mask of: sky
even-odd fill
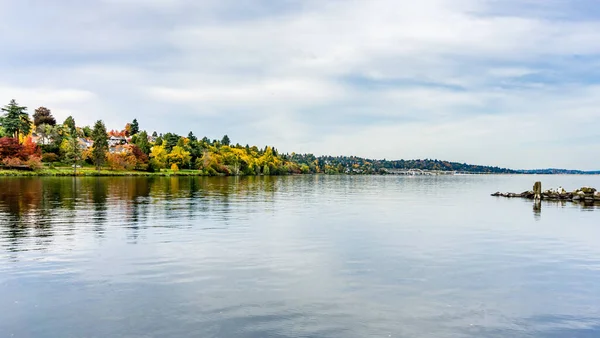
[[[279,151],[392,159],[418,159],[431,158],[520,169],[553,167],[592,170],[600,170],[600,7],[596,0],[302,0],[0,0],[0,105],[14,98],[32,112],[41,105],[50,109],[60,122],[72,114],[79,125],[90,125],[102,118],[109,129],[119,129],[136,117],[144,130],[220,138],[227,133],[234,143],[276,146]]]

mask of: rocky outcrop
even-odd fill
[[[541,200],[562,200],[578,202],[600,202],[600,193],[595,188],[587,187],[582,187],[582,188],[569,192],[562,188],[547,190],[541,193]],[[497,192],[491,195],[493,196],[511,198],[519,198],[534,199],[536,194],[532,191],[526,191],[521,193],[505,193]]]

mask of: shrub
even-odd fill
[[[114,154],[116,153],[108,153],[107,156],[108,163],[111,169],[116,170],[131,170],[135,168],[137,162],[135,158],[132,154],[120,153]]]
[[[42,168],[43,166],[41,157],[36,155],[32,155],[34,156],[30,156],[28,160],[26,161],[26,165],[30,168],[34,170],[38,170]]]
[[[42,155],[41,160],[43,162],[44,162],[48,163],[57,162],[59,158],[57,154],[53,153],[46,153]]]
[[[171,166],[171,170],[174,171],[179,171],[179,166],[178,168],[177,164],[173,163]]]
[[[14,167],[22,165],[22,160],[18,158],[14,157],[3,158],[2,162],[5,166],[12,167]]]
[[[17,139],[9,137],[2,137],[0,140],[0,159],[4,159],[16,157],[20,155],[22,148]]]

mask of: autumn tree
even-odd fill
[[[37,127],[44,124],[52,126],[56,125],[56,121],[51,112],[48,108],[44,107],[40,107],[34,110],[33,118],[34,126]]]
[[[19,106],[17,102],[13,98],[10,103],[2,108],[0,109],[5,113],[0,120],[2,126],[5,130],[7,134],[12,135],[18,140],[20,135],[27,135],[31,130],[31,121],[27,112],[27,107],[23,106]]]
[[[92,160],[95,165],[98,172],[106,160],[106,154],[108,151],[108,138],[106,128],[102,120],[98,120],[95,124],[92,133],[92,138],[94,143],[92,150]]]
[[[175,164],[180,168],[188,167],[190,163],[191,158],[190,153],[180,146],[175,146],[172,150],[167,156],[167,160],[170,165]]]
[[[150,164],[151,164],[153,168],[165,168],[165,167],[167,160],[167,152],[164,145],[156,145],[151,148],[150,157]]]

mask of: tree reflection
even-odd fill
[[[100,237],[105,236],[106,232],[113,227],[127,229],[127,237],[130,243],[137,243],[142,232],[146,229],[156,227],[182,227],[182,223],[172,221],[185,219],[188,226],[193,226],[203,219],[208,218],[226,223],[230,221],[233,208],[259,208],[264,205],[256,202],[272,203],[278,186],[277,177],[78,177],[46,177],[42,178],[0,178],[0,244],[4,243],[9,251],[31,250],[51,246],[53,236],[81,236],[88,232]]]

